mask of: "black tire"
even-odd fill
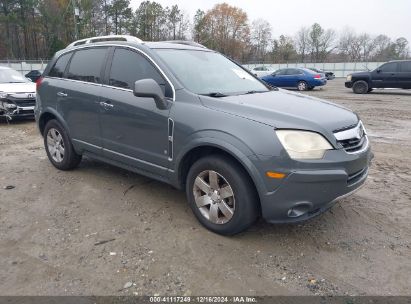
[[[225,235],[234,235],[246,229],[255,222],[259,213],[259,203],[257,194],[253,183],[250,179],[245,170],[237,163],[228,157],[217,155],[211,155],[200,159],[192,165],[188,173],[186,183],[186,193],[187,199],[193,212],[201,224],[208,229],[218,234]],[[194,184],[198,176],[208,171],[213,171],[217,173],[219,182],[227,182],[226,186],[230,186],[232,190],[234,203],[235,207],[230,220],[225,223],[215,223],[206,218],[203,214],[204,210],[211,210],[211,205],[202,207],[203,212],[197,206],[194,194]],[[224,217],[223,212],[218,208],[218,217]],[[212,184],[209,180],[208,185]],[[204,197],[208,196],[204,193]]]
[[[368,92],[369,87],[367,82],[362,80],[357,80],[353,85],[353,92],[357,94],[364,94]]]
[[[66,131],[59,121],[53,119],[48,122],[47,123],[44,129],[43,137],[44,139],[44,144],[47,155],[50,161],[57,169],[62,170],[69,170],[73,169],[78,166],[81,161],[82,156],[76,153],[73,147],[70,139]],[[48,137],[50,129],[52,133],[54,129],[61,135],[62,145],[64,150],[64,154],[60,161],[55,160],[51,154],[52,153],[49,148],[48,141]]]
[[[304,91],[308,90],[308,86],[307,82],[303,81],[299,81],[297,84],[297,90],[300,91]]]

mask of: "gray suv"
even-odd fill
[[[49,160],[57,169],[68,170],[77,167],[83,155],[115,165],[170,184],[186,192],[187,199],[196,217],[207,228],[222,235],[231,235],[246,229],[260,216],[270,223],[298,222],[316,216],[331,207],[336,201],[358,189],[366,179],[372,154],[364,127],[358,116],[346,108],[318,99],[283,90],[268,87],[251,73],[224,56],[197,44],[186,42],[145,42],[130,36],[98,37],[77,41],[55,55],[37,83],[37,100],[35,114]]]

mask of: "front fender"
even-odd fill
[[[180,179],[183,161],[188,154],[195,149],[203,147],[211,147],[219,149],[234,157],[243,167],[247,172],[253,181],[259,193],[264,193],[263,182],[257,169],[250,160],[249,156],[257,157],[253,151],[244,143],[239,139],[229,134],[219,131],[213,131],[209,130],[192,134],[187,140],[185,145],[180,150],[174,160],[174,170],[170,177],[171,183],[181,189],[182,182]]]

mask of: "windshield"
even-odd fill
[[[266,92],[270,90],[258,80],[237,65],[220,54],[208,51],[187,50],[165,49],[158,49],[157,51],[160,56],[171,69],[174,74],[189,91],[199,94],[219,96],[215,94],[231,95],[242,94],[250,92]]]
[[[10,69],[0,69],[0,83],[26,83],[30,81],[27,79],[18,72],[14,70]]]

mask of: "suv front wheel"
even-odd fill
[[[44,139],[44,144],[47,155],[50,161],[57,169],[64,170],[70,170],[76,167],[80,162],[82,157],[74,151],[71,141],[67,133],[63,127],[58,121],[53,119],[48,122],[45,127],[43,135]]]
[[[217,155],[212,155],[200,159],[192,165],[189,171],[186,184],[186,195],[193,212],[202,225],[213,232],[224,235],[232,235],[241,232],[250,226],[256,219],[258,215],[258,201],[255,189],[248,175],[240,165],[228,157]]]

